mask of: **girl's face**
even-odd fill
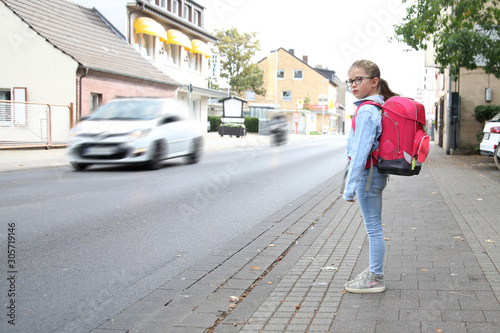
[[[364,70],[358,67],[354,67],[349,70],[348,74],[351,85],[350,89],[354,96],[359,99],[363,99],[369,96],[377,95],[378,91],[378,87],[379,79],[377,78],[370,78]],[[360,79],[361,77],[361,82],[357,83]]]

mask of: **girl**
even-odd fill
[[[378,139],[382,133],[380,107],[366,104],[359,107],[365,101],[372,101],[382,106],[384,100],[397,95],[389,89],[387,82],[380,77],[380,70],[376,64],[367,60],[360,60],[353,63],[348,72],[349,78],[346,82],[353,94],[358,100],[355,104],[358,108],[354,121],[356,127],[349,132],[346,149],[347,156],[350,160],[343,199],[353,203],[357,194],[369,240],[369,267],[353,279],[345,284],[345,291],[356,293],[372,293],[385,291],[385,285],[383,277],[383,263],[385,252],[385,244],[382,226],[382,192],[387,182],[387,175],[379,174],[375,165],[372,169],[373,173],[370,177],[371,154],[379,145]],[[365,187],[369,181],[369,188]],[[372,163],[376,164],[375,158]]]

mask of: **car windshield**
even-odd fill
[[[116,100],[118,101],[113,101],[101,107],[93,114],[89,118],[89,120],[151,120],[157,118],[160,114],[162,110],[162,106],[163,102],[160,100]]]
[[[490,121],[500,121],[500,113],[499,113],[495,115]]]

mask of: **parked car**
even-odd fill
[[[499,144],[500,140],[500,113],[498,113],[489,121],[485,125],[483,131],[483,138],[480,144],[480,152],[482,155],[493,156],[495,148]]]
[[[113,100],[101,107],[85,120],[79,123],[71,130],[68,145],[68,158],[75,170],[82,170],[93,164],[139,164],[144,165],[151,169],[158,169],[162,160],[175,157],[186,156],[189,163],[197,163],[202,152],[203,140],[201,126],[187,119],[188,114],[187,105],[175,99],[153,98],[125,98]]]

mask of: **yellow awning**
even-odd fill
[[[168,37],[166,32],[162,25],[150,18],[144,17],[140,17],[135,19],[133,24],[136,33],[140,33],[153,35],[159,37],[160,40],[167,41]]]
[[[187,36],[181,32],[177,30],[173,29],[169,29],[167,32],[168,40],[165,42],[168,44],[175,44],[183,46],[186,50],[191,50],[192,48],[191,42]]]
[[[205,56],[205,58],[209,58],[211,57],[211,53],[210,49],[208,45],[202,41],[197,39],[193,39],[192,41],[191,39],[192,50],[190,50],[194,53],[198,53],[201,54]]]

